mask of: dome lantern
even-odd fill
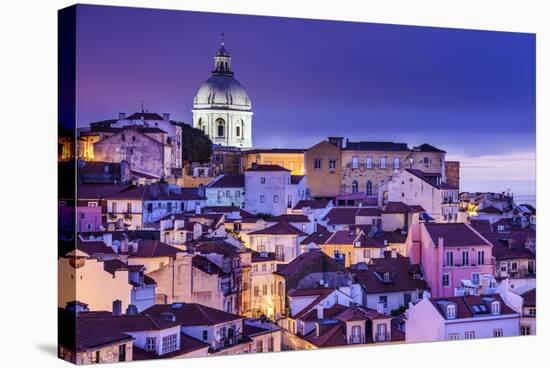
[[[222,31],[221,38],[221,43],[220,48],[214,57],[214,69],[212,73],[214,75],[233,75],[233,72],[231,70],[231,56],[225,48],[225,36]]]

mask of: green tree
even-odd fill
[[[182,128],[182,161],[185,166],[194,162],[203,164],[210,162],[212,154],[212,142],[208,136],[206,136],[202,130],[195,128],[188,124],[182,123],[178,123]]]

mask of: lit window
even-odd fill
[[[353,156],[352,159],[352,168],[355,169],[359,168],[359,157],[357,156]]]

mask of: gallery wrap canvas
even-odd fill
[[[79,364],[194,357],[505,337],[536,334],[535,34],[306,19],[85,5],[75,5],[59,11],[58,232],[58,358]]]

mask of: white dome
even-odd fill
[[[194,109],[214,109],[218,108],[240,110],[251,110],[251,102],[246,92],[243,87],[232,75],[221,74],[219,75],[214,75],[203,83],[198,90],[194,99]]]

